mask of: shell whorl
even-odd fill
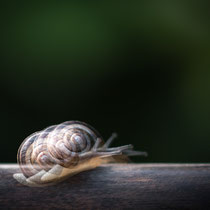
[[[26,138],[19,148],[17,158],[21,169],[23,173],[27,178],[37,173],[43,169],[47,171],[49,170],[56,164],[69,168],[69,167],[77,165],[82,159],[82,154],[88,152],[93,146],[98,138],[102,139],[99,133],[93,128],[87,124],[82,122],[76,121],[68,121],[57,125],[51,126],[41,131],[35,133]]]

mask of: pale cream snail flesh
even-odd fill
[[[52,185],[80,172],[95,168],[103,163],[106,163],[110,161],[112,157],[123,155],[129,156],[134,155],[147,155],[147,152],[134,151],[132,145],[128,145],[117,147],[109,147],[112,141],[117,136],[114,133],[104,144],[104,142],[100,134],[92,127],[84,122],[76,121],[68,121],[60,124],[48,127],[41,131],[34,133],[25,139],[19,148],[17,158],[22,173],[17,173],[12,176],[20,183],[29,186],[38,187]]]

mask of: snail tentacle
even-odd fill
[[[97,139],[92,149],[93,151],[97,151],[97,150],[102,142],[102,139],[98,138]]]
[[[102,147],[103,148],[108,148],[110,146],[114,139],[118,137],[117,133],[112,133],[112,134]]]

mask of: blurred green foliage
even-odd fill
[[[128,143],[134,144],[136,149],[148,151],[149,156],[146,160],[139,157],[133,159],[134,161],[155,162],[210,162],[210,156],[210,53],[210,17],[208,1],[118,1],[83,1],[5,2],[1,9],[2,22],[1,27],[1,70],[0,74],[1,100],[1,149],[0,162],[16,161],[16,154],[18,147],[26,136],[47,126],[69,120],[79,120],[84,121],[92,125],[106,138],[115,130],[119,135],[119,139],[113,144],[120,145]]]

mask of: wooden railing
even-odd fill
[[[11,208],[20,209],[106,209],[210,209],[210,164],[111,164],[105,165],[93,170],[84,172],[69,178],[65,181],[56,185],[47,187],[35,188],[24,186],[17,182],[11,175],[19,171],[19,167],[15,164],[0,164],[0,209],[7,209]]]

